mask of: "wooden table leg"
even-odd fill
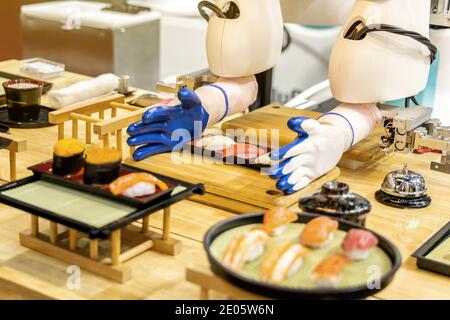
[[[142,225],[141,233],[145,233],[144,234],[148,233],[149,229],[149,216],[147,216],[143,218]]]
[[[31,216],[31,233],[33,236],[37,236],[39,233],[39,220],[38,216],[32,215]]]
[[[10,169],[10,180],[11,182],[17,180],[17,165],[16,152],[12,151],[9,151]]]
[[[57,225],[58,224],[54,222],[50,222],[50,240],[52,244],[55,244],[57,240],[58,229]]]
[[[170,220],[171,214],[170,207],[166,207],[165,209],[164,207],[163,222],[163,240],[169,240],[170,236]]]
[[[115,266],[119,265],[120,263],[121,240],[121,229],[117,229],[111,233],[111,257],[112,265]]]
[[[200,300],[209,300],[209,289],[204,287],[201,287],[200,290]]]
[[[76,251],[78,239],[78,231],[74,229],[70,228],[72,229],[69,229],[69,242],[70,250],[72,251]]]
[[[98,257],[98,239],[90,239],[89,248],[89,252],[91,260],[92,259],[97,259]]]

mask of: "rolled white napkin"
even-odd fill
[[[110,73],[101,75],[94,79],[90,80],[82,81],[68,87],[61,89],[52,91],[48,94],[51,107],[58,109],[80,102],[97,97],[103,96],[106,94],[111,93],[119,87],[119,78],[113,74]]]

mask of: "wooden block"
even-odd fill
[[[322,184],[337,179],[340,174],[340,170],[336,168],[298,192],[290,195],[285,195],[276,189],[275,185],[276,181],[256,170],[242,166],[210,163],[212,161],[203,161],[200,157],[190,154],[180,153],[175,156],[180,163],[174,163],[172,154],[160,154],[138,162],[128,158],[124,162],[129,165],[165,175],[192,183],[201,183],[205,185],[206,195],[191,198],[197,201],[216,207],[229,210],[236,213],[251,212],[258,208],[268,209],[277,206],[284,206],[289,207],[295,204],[300,197],[320,189]]]
[[[42,253],[62,261],[66,263],[76,265],[85,270],[104,277],[121,283],[125,283],[131,279],[131,268],[125,265],[117,266],[109,266],[68,250],[57,245],[54,245],[38,238],[25,233],[20,233],[20,244],[23,246]]]
[[[10,151],[9,152],[9,157],[10,165],[9,163],[10,173],[10,181],[14,181],[17,180],[17,163],[16,152]]]
[[[186,280],[193,283],[198,284],[201,288],[203,296],[205,290],[213,290],[225,294],[233,299],[252,300],[266,300],[269,298],[262,296],[258,295],[244,290],[226,281],[221,278],[216,276],[210,269],[202,266],[194,265],[189,265],[186,270]],[[202,298],[206,299],[205,295]]]
[[[164,207],[163,220],[163,240],[167,241],[170,237],[170,220],[171,214],[170,207],[166,207],[165,209]]]
[[[153,247],[152,249],[158,252],[169,255],[174,256],[175,256],[181,253],[182,249],[182,242],[178,240],[171,238],[167,240],[163,240],[162,237],[155,237],[157,238],[153,238]]]
[[[149,250],[153,247],[153,242],[152,240],[148,240],[146,241],[141,243],[124,252],[120,255],[120,262],[123,263]]]

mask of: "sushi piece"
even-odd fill
[[[251,144],[243,143],[238,143],[230,147],[226,148],[222,151],[223,157],[235,157],[245,159],[255,159],[261,155],[266,153],[266,150],[263,149]]]
[[[320,262],[318,266],[316,266],[313,272],[312,277],[318,286],[322,288],[334,288],[338,286],[342,278],[343,269],[346,265],[351,263],[351,261],[342,255],[338,254],[326,258]]]
[[[203,148],[210,151],[220,151],[227,148],[231,147],[237,143],[232,139],[228,137],[220,135],[211,135],[209,136],[205,136],[200,139],[195,141],[195,146],[198,147]]]
[[[148,195],[156,193],[156,185],[160,190],[164,191],[168,189],[167,184],[157,178],[149,173],[142,172],[140,173],[133,173],[125,175],[120,177],[115,180],[109,185],[111,193],[115,195],[121,195],[134,198]]]
[[[83,167],[84,161],[84,156],[85,146],[80,140],[76,139],[62,139],[57,142],[54,146],[53,151],[53,158],[52,171],[54,174],[62,176],[77,173]]]
[[[261,266],[260,273],[262,280],[266,282],[276,284],[284,281],[295,274],[300,268],[303,262],[303,258],[308,252],[308,250],[298,244],[292,242],[288,242],[270,251],[265,258]]]
[[[264,231],[257,229],[252,229],[236,236],[231,240],[226,249],[222,261],[222,263],[227,267],[234,270],[239,270],[247,263],[255,260],[263,254],[266,244],[270,241],[270,237]]]
[[[93,184],[102,185],[110,183],[119,177],[119,173],[120,169],[122,156],[121,152],[115,149],[107,148],[94,148],[86,152],[85,164],[84,177],[84,182],[87,184]]]
[[[352,260],[362,260],[366,259],[369,255],[370,251],[373,247],[377,246],[379,242],[377,237],[372,233],[368,231],[360,229],[350,229],[342,243],[342,248],[348,258]]]
[[[277,236],[283,233],[287,228],[290,223],[296,221],[298,218],[297,214],[283,207],[276,207],[269,210],[264,214],[263,221],[263,228],[269,235],[273,236]]]
[[[313,248],[321,248],[325,246],[333,239],[334,233],[338,228],[338,222],[329,218],[324,216],[319,217],[315,218],[306,224],[302,232],[301,237],[301,244],[308,247]]]

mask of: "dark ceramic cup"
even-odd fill
[[[38,119],[40,111],[40,103],[43,87],[43,83],[37,80],[25,79],[16,79],[7,81],[2,84],[5,92],[8,114],[11,120],[23,122],[24,121],[30,121]]]

